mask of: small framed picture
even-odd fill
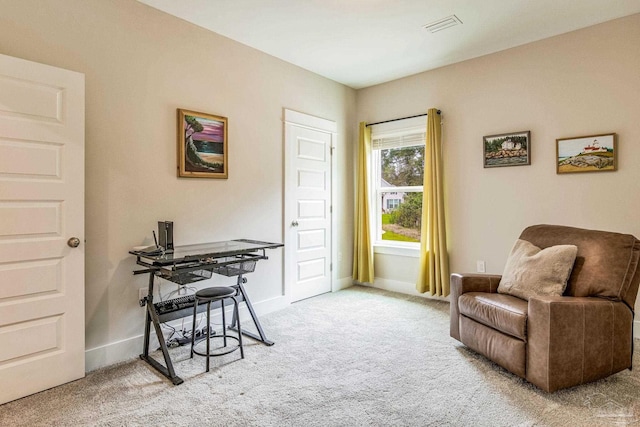
[[[530,131],[522,131],[495,135],[483,136],[483,163],[485,168],[509,166],[531,165]]]
[[[228,143],[227,130],[228,125],[226,117],[179,109],[177,113],[178,118],[178,152],[177,156],[179,177],[216,178],[228,179],[228,156],[227,147]]]
[[[557,174],[572,173],[613,171],[617,170],[617,142],[615,133],[604,134],[565,138],[556,139],[556,150],[557,158],[556,162],[557,170]]]

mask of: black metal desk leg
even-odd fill
[[[149,282],[149,293],[146,308],[146,318],[143,354],[140,355],[140,358],[145,361],[173,382],[174,385],[179,385],[185,381],[176,375],[161,328],[159,320],[153,304],[153,287],[154,273],[150,272],[151,276]],[[149,355],[150,333],[150,324],[153,324],[164,358],[165,367]]]
[[[145,360],[149,353],[149,346],[150,332],[151,318],[150,314],[148,310],[146,310],[145,317],[145,328],[143,350],[141,357]],[[153,272],[150,272],[149,275],[148,291],[147,298],[146,307],[152,306],[153,301],[154,279],[155,276]]]
[[[251,332],[247,331],[246,327],[242,327],[242,334],[264,343],[265,345],[270,346],[274,345],[274,342],[267,339],[261,325],[258,317],[254,310],[249,298],[243,285],[244,280],[241,274],[238,277],[237,286],[247,306],[254,324],[258,332],[259,336]],[[232,322],[232,325],[228,328],[237,331],[238,320],[236,316],[236,311],[234,311]]]

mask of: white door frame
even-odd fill
[[[336,184],[336,160],[338,151],[336,145],[337,141],[337,122],[284,108],[284,163],[285,167],[284,184],[284,195],[283,240],[285,245],[284,258],[284,295],[287,301],[291,303],[292,294],[291,285],[294,279],[289,276],[290,264],[293,260],[288,259],[286,248],[296,243],[291,241],[291,235],[288,231],[292,220],[296,217],[294,213],[290,211],[289,205],[286,200],[288,194],[292,192],[288,185],[290,174],[294,172],[291,167],[287,158],[289,140],[286,133],[286,125],[290,124],[332,134],[332,140],[330,161],[331,171],[331,206],[330,210],[331,236],[331,266],[330,270],[331,292],[337,291],[337,274],[338,268],[335,264],[337,259],[337,230],[336,221],[339,211],[336,201]]]

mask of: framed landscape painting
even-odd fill
[[[531,165],[530,131],[522,131],[520,132],[513,132],[504,134],[485,136],[483,138],[483,164],[485,168],[508,166]]]
[[[613,171],[617,170],[617,145],[615,133],[566,138],[556,139],[556,146],[557,160],[556,158],[557,174],[571,173]]]
[[[228,157],[227,147],[228,143],[227,132],[227,118],[188,110],[178,109],[178,177],[218,178],[228,179]]]

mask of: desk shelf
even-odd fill
[[[246,258],[238,262],[236,257],[231,257],[229,258],[225,258],[224,265],[220,265],[213,268],[212,271],[217,274],[223,275],[229,277],[238,276],[242,274],[254,272],[257,261],[254,257],[240,257],[242,258]]]
[[[204,280],[212,278],[212,271],[210,270],[201,269],[188,272],[162,273],[159,274],[159,277],[177,284],[181,285],[185,285],[198,282]]]
[[[185,285],[212,278],[212,273],[232,277],[254,272],[258,260],[267,259],[265,255],[242,254],[240,255],[217,258],[206,258],[190,264],[165,266],[158,268],[157,275],[166,280],[182,285]]]

